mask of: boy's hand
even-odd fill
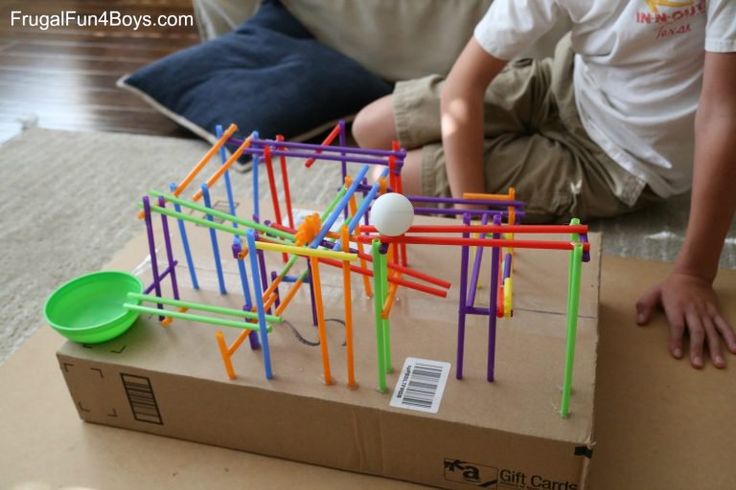
[[[637,314],[636,319],[639,326],[648,324],[656,309],[660,306],[664,311],[670,327],[670,351],[675,358],[681,359],[683,355],[683,337],[687,328],[690,339],[690,361],[693,367],[702,368],[704,364],[704,345],[707,341],[709,355],[715,367],[722,368],[726,365],[721,344],[721,336],[731,354],[736,354],[736,336],[731,325],[724,319],[719,309],[718,298],[710,283],[699,276],[676,272],[672,272],[665,280],[640,297],[636,305]]]

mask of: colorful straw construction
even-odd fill
[[[248,340],[252,351],[259,351],[266,379],[275,377],[275,358],[283,355],[281,339],[272,359],[273,326],[286,321],[292,302],[308,300],[317,331],[324,384],[338,384],[339,376],[331,371],[329,330],[325,283],[341,287],[345,342],[346,386],[357,388],[355,332],[367,322],[353,308],[357,293],[352,286],[353,273],[359,276],[364,297],[372,299],[373,329],[376,344],[375,359],[378,392],[387,393],[392,366],[391,314],[406,289],[444,299],[452,283],[423,271],[410,261],[409,252],[419,246],[460,247],[456,366],[456,379],[464,378],[465,334],[467,315],[486,316],[488,327],[486,380],[494,382],[498,322],[513,316],[514,276],[517,249],[558,251],[569,253],[567,321],[560,415],[567,418],[570,410],[582,263],[589,260],[588,228],[575,219],[568,225],[526,225],[517,223],[524,215],[524,205],[512,187],[506,194],[466,194],[461,198],[405,196],[411,215],[447,215],[462,218],[462,224],[413,225],[408,221],[399,233],[382,234],[378,208],[385,195],[403,196],[401,173],[406,153],[395,141],[390,150],[347,147],[345,122],[338,123],[320,144],[285,141],[282,136],[262,140],[255,131],[244,139],[235,138],[236,126],[214,128],[218,140],[178,183],[171,183],[167,193],[151,189],[143,199],[139,216],[145,220],[153,280],[146,290],[148,294],[131,294],[125,308],[158,316],[164,327],[176,319],[241,330],[230,343],[221,330],[214,333],[227,378],[236,379],[237,350]],[[327,207],[296,223],[292,202],[287,158],[300,159],[308,169],[318,162],[341,162],[341,182]],[[182,299],[169,227],[169,219],[175,219],[192,289],[202,288],[196,267],[202,261],[216,273],[218,290],[222,295],[240,291],[242,309],[225,308]],[[244,195],[234,187],[228,170],[244,155],[252,156],[252,216],[238,217],[235,196]],[[208,257],[194,257],[187,225],[199,226],[210,238]],[[211,193],[222,180],[227,201],[227,212],[213,207]],[[488,274],[488,306],[476,305],[482,274]],[[258,174],[265,167],[267,188],[258,189]],[[383,168],[378,179],[371,181],[369,170],[376,165]],[[205,168],[216,153],[220,161],[202,178]],[[230,250],[222,254],[222,234],[228,237]],[[161,233],[155,232],[154,213],[161,217]],[[262,202],[269,203],[270,216],[261,216]],[[196,190],[189,199],[184,195],[193,185]],[[545,235],[544,239],[523,237],[528,234]],[[298,301],[299,292],[305,284],[309,288]],[[471,211],[451,207],[471,204]],[[163,234],[163,248],[156,244]],[[227,283],[237,276],[235,286]]]

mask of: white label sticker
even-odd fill
[[[409,357],[406,359],[391,399],[390,406],[400,408],[431,413],[438,412],[451,366],[450,363]]]

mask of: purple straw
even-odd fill
[[[512,254],[507,252],[504,258],[503,278],[505,279],[510,277],[511,275],[511,270]]]
[[[281,150],[274,150],[270,153],[274,156],[282,156],[298,158],[333,161],[342,162],[344,158],[338,155],[332,155],[321,153],[311,153],[295,151]],[[373,164],[377,165],[388,166],[388,162],[378,158],[362,157],[349,157],[349,162],[354,163]],[[259,148],[255,148],[252,147],[245,149],[244,153],[254,155],[261,155],[263,151]]]
[[[168,269],[170,272],[171,283],[174,299],[180,299],[176,276],[175,265],[172,249],[167,217],[165,214],[161,213],[161,217],[163,233],[168,264]],[[162,208],[166,208],[166,201],[161,195],[158,199],[159,206]]]
[[[159,275],[157,259],[156,256],[155,241],[151,216],[150,201],[148,196],[144,196],[142,200],[143,202],[144,215],[147,233],[147,238],[151,263],[151,267],[153,276],[153,283],[156,296],[161,297],[161,287],[160,283],[161,279]],[[163,305],[161,304],[156,305],[159,309],[163,309]],[[159,316],[159,320],[163,320],[164,316]]]
[[[307,264],[309,281],[309,285],[311,309],[313,320],[313,325],[317,327],[318,323],[316,310],[315,303],[315,296],[313,283],[312,278],[311,264],[309,260],[307,260]]]
[[[315,144],[303,143],[287,141],[278,141],[270,139],[264,139],[254,138],[252,141],[252,147],[275,146],[280,146],[286,148],[292,148],[324,152],[331,152],[348,153],[375,156],[389,156],[393,155],[403,159],[406,155],[406,151],[402,149],[397,151],[354,147],[347,146],[343,143],[338,146],[330,145],[330,146]],[[240,146],[244,140],[236,138],[230,138],[228,144],[235,146]]]
[[[432,197],[415,195],[406,196],[410,201],[415,202],[447,203],[448,204],[468,204],[491,205],[496,205],[506,207],[512,206],[517,208],[526,206],[523,201],[513,200],[497,200],[487,199],[479,200],[444,197]]]
[[[471,307],[474,306],[480,270],[482,261],[482,257],[485,247],[478,246],[476,249],[476,253],[471,278],[470,288],[467,306]],[[489,217],[489,214],[482,215],[482,225],[487,225]],[[481,235],[485,237],[485,234]]]
[[[463,375],[464,349],[465,328],[466,318],[468,260],[469,258],[469,247],[465,245],[461,247],[460,282],[458,317],[458,333],[456,367],[456,379],[462,379]],[[463,221],[467,226],[470,222],[470,214],[466,212],[463,216]],[[469,233],[465,232],[462,237],[469,238]]]
[[[156,285],[158,283],[154,281],[145,288],[143,293],[146,294],[151,294],[149,293],[154,289]],[[170,272],[170,267],[168,267],[161,273],[160,278],[162,282],[167,276]],[[174,260],[174,266],[178,265],[178,261]]]
[[[508,211],[496,210],[476,210],[449,209],[434,208],[414,207],[414,214],[425,215],[443,214],[452,215],[459,215],[467,212],[473,215],[480,215],[487,214],[498,215],[506,217],[508,216]],[[517,217],[526,215],[523,211],[517,211],[516,213]]]

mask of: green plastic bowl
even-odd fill
[[[62,335],[73,342],[91,344],[106,342],[118,337],[128,330],[140,313],[125,309],[122,304],[129,302],[127,296],[129,292],[141,293],[144,285],[139,278],[126,272],[118,271],[103,271],[87,274],[73,279],[56,289],[48,298],[44,307],[44,316],[49,325]]]

